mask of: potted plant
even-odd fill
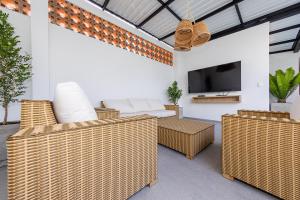
[[[174,81],[170,87],[168,88],[167,92],[169,99],[169,101],[175,105],[177,105],[180,98],[181,98],[182,94],[182,90],[178,88],[178,84],[177,81]]]
[[[295,70],[291,67],[292,68],[288,68],[284,73],[282,70],[277,70],[274,75],[269,74],[270,88],[270,93],[277,99],[277,103],[272,103],[271,108],[274,111],[290,112],[291,103],[287,103],[287,99],[296,89],[300,83],[300,73],[296,74],[295,75]]]
[[[19,36],[16,36],[14,28],[8,21],[8,15],[1,11],[0,12],[0,103],[4,110],[4,115],[2,124],[5,125],[7,124],[8,114],[8,110],[9,104],[18,101],[18,97],[25,93],[26,87],[24,84],[25,81],[31,78],[32,75],[31,70],[31,56],[27,55],[22,55],[21,51]]]

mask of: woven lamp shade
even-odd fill
[[[207,25],[202,21],[195,24],[194,24],[193,28],[192,45],[193,46],[199,46],[209,41],[211,37],[211,34],[209,33]]]
[[[189,20],[183,19],[178,25],[176,29],[175,38],[177,43],[180,44],[185,44],[192,40],[191,39],[193,35],[193,25],[191,21]]]
[[[187,42],[189,43],[182,44],[178,44],[176,41],[175,44],[174,50],[179,51],[190,51],[191,49],[191,41]]]

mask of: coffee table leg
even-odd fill
[[[190,160],[193,160],[194,157],[190,155],[186,155],[186,158]]]

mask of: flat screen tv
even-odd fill
[[[241,61],[230,63],[211,67],[207,68],[200,69],[188,72],[188,87],[189,93],[195,93],[218,92],[241,91]]]

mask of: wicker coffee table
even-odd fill
[[[199,121],[199,120],[182,119],[170,118],[163,119],[159,119],[158,124],[158,143],[168,147],[184,154],[185,154],[188,159],[192,160],[195,155],[197,154],[210,144],[214,142],[214,124]]]

